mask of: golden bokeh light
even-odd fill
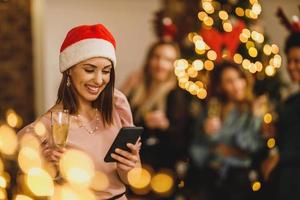
[[[187,68],[188,68],[189,64],[187,60],[183,59],[178,59],[180,60],[176,60],[174,63],[174,65],[177,69],[184,70]]]
[[[271,114],[269,113],[267,113],[265,114],[263,119],[266,124],[267,124],[271,123],[273,118]]]
[[[221,10],[221,12],[220,10],[218,14],[220,18],[220,19],[225,20],[229,19],[227,18],[229,17],[227,12],[223,10]]]
[[[31,168],[26,176],[26,182],[28,187],[35,196],[52,196],[54,193],[54,184],[50,175],[44,170],[40,168]]]
[[[252,57],[257,57],[258,53],[257,49],[254,47],[250,47],[248,51],[249,55]]]
[[[198,91],[197,96],[199,99],[205,99],[207,97],[207,93],[206,89],[202,88],[201,87]]]
[[[7,186],[7,180],[5,179],[6,178],[0,175],[0,188],[6,188]]]
[[[0,172],[1,174],[4,170],[4,164],[0,156]]]
[[[212,17],[207,16],[207,17],[204,18],[203,23],[207,26],[212,26],[214,23],[214,21]]]
[[[272,44],[271,46],[271,50],[273,54],[278,54],[279,52],[279,48],[276,44]]]
[[[276,71],[274,67],[275,66],[269,65],[265,68],[265,72],[267,76],[274,76],[276,72]]]
[[[2,200],[6,200],[7,198],[7,193],[5,189],[1,188],[0,189],[0,199]]]
[[[54,195],[49,199],[53,200],[96,200],[95,194],[90,190],[86,188],[67,184],[63,184],[65,185],[58,185],[55,187],[55,191]]]
[[[252,190],[255,192],[259,191],[261,188],[261,183],[258,181],[256,181],[252,183]]]
[[[269,44],[265,44],[263,48],[263,53],[264,51],[265,55],[269,55],[267,56],[271,55],[272,51],[272,49],[270,45]]]
[[[206,12],[202,11],[198,13],[198,16],[199,20],[203,21],[205,17],[207,17],[208,16]]]
[[[197,69],[195,70],[199,71],[203,69],[203,65],[204,65],[202,61],[203,60],[198,59],[194,61],[193,61],[192,65],[194,69]]]
[[[250,60],[246,59],[244,59],[242,63],[243,68],[248,70],[251,63]]]
[[[190,67],[187,71],[187,72],[189,76],[189,77],[194,78],[196,78],[198,74],[198,72],[194,67]]]
[[[205,50],[206,45],[204,41],[202,40],[197,40],[195,43],[195,48],[199,50],[203,50],[201,51]]]
[[[195,84],[200,88],[204,88],[204,83],[200,81],[196,81]]]
[[[233,28],[231,23],[228,21],[227,21],[223,23],[223,28],[225,32],[231,32]]]
[[[243,17],[245,14],[244,9],[240,7],[237,7],[235,10],[236,15],[240,17]]]
[[[249,39],[246,34],[242,33],[239,35],[239,38],[242,43],[246,43],[248,40]]]
[[[209,60],[206,60],[204,63],[204,68],[209,71],[213,70],[214,69],[214,65],[213,61]]]
[[[258,3],[254,3],[252,7],[252,12],[257,15],[260,15],[262,11],[262,8],[260,4]]]
[[[215,51],[213,50],[209,50],[207,53],[207,57],[209,60],[213,60],[213,61],[217,59],[217,55]]]
[[[269,138],[267,141],[267,147],[270,149],[274,148],[276,144],[276,140],[273,138]]]
[[[103,173],[99,171],[96,171],[95,176],[94,176],[91,184],[91,188],[96,191],[103,191],[109,187],[109,180],[107,176]]]
[[[151,183],[151,187],[155,193],[164,194],[170,192],[172,189],[174,184],[174,180],[173,180],[172,176],[166,173],[157,173],[152,179]]]
[[[42,160],[40,156],[39,152],[36,152],[38,151],[34,149],[29,147],[23,147],[20,151],[18,155],[18,163],[21,169],[24,173],[28,173],[31,168],[38,168],[42,167]]]
[[[18,140],[16,134],[16,132],[10,127],[6,125],[1,125],[0,128],[0,152],[1,152],[6,155],[11,155],[15,154],[16,151],[18,146]]]
[[[258,61],[255,62],[255,63],[257,71],[260,72],[262,71],[263,67],[262,63]]]
[[[21,136],[19,140],[19,147],[20,149],[24,147],[29,147],[35,150],[39,151],[41,146],[40,144],[40,140],[35,136],[32,134],[25,134]]]
[[[236,53],[233,58],[235,63],[240,64],[242,63],[243,59],[242,55],[237,53]]]
[[[42,137],[46,135],[46,129],[45,125],[41,122],[37,122],[34,126],[35,133],[39,136]]]
[[[63,155],[59,163],[59,166],[62,177],[63,177],[73,184],[79,184],[84,187],[88,187],[91,183],[93,177],[95,173],[95,169],[94,164],[90,157],[85,153],[81,151],[73,149],[71,150],[67,150]]]
[[[137,189],[141,189],[145,188],[149,186],[151,181],[151,175],[149,171],[147,169],[143,168],[135,168],[129,171],[127,176],[128,182],[132,187]]]
[[[214,13],[215,10],[211,2],[205,1],[203,2],[202,3],[202,7],[205,11],[206,13],[210,14]]]
[[[255,73],[257,71],[256,66],[254,63],[250,63],[249,68],[250,69],[248,69],[250,73]]]
[[[33,200],[33,199],[25,195],[18,194],[15,199],[16,200]]]

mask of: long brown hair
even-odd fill
[[[243,70],[242,67],[232,62],[226,61],[224,61],[216,66],[214,71],[212,73],[210,79],[210,87],[211,89],[209,93],[210,93],[210,97],[214,97],[218,99],[221,103],[225,103],[229,100],[227,96],[221,88],[221,81],[223,73],[226,69],[233,69],[238,73],[240,77],[246,81],[246,96],[245,100],[240,103],[245,104],[243,103],[249,104],[253,99],[253,82],[252,77]]]
[[[110,79],[109,83],[108,83],[100,94],[95,101],[92,102],[92,107],[96,108],[99,110],[103,120],[104,125],[111,125],[113,122],[112,111],[113,113],[113,97],[114,93],[115,75],[114,67],[112,67],[110,74]],[[67,86],[68,72],[69,71],[65,71],[64,73],[63,71],[63,76],[58,90],[56,104],[62,103],[63,105],[63,109],[68,109],[70,114],[74,114],[78,112],[78,102],[76,98],[77,93],[75,89],[72,84],[69,86]]]
[[[147,91],[151,85],[153,79],[152,75],[153,76],[150,71],[151,71],[150,62],[153,56],[156,49],[161,46],[166,45],[172,46],[175,49],[177,56],[175,57],[179,58],[180,56],[180,50],[178,45],[177,44],[177,43],[170,41],[166,41],[162,40],[155,43],[151,46],[150,47],[146,56],[145,62],[143,67],[143,71],[144,83]]]

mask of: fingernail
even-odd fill
[[[117,148],[116,147],[115,152],[119,153],[121,151],[119,150],[121,149]]]

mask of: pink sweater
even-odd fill
[[[107,199],[119,194],[123,193],[125,190],[125,186],[119,177],[117,171],[116,167],[116,163],[108,163],[104,162],[104,157],[107,152],[113,141],[117,135],[121,127],[133,126],[132,116],[129,104],[124,94],[117,90],[115,90],[114,95],[114,103],[113,116],[114,124],[108,127],[104,128],[101,117],[100,119],[101,123],[98,125],[99,129],[93,135],[89,135],[84,128],[80,128],[74,119],[74,117],[71,117],[70,122],[69,133],[67,141],[67,148],[74,148],[79,149],[85,152],[93,159],[95,166],[96,171],[100,171],[108,176],[109,182],[109,187],[103,191],[95,191],[96,197],[100,200]],[[31,124],[27,126],[18,133],[20,138],[25,134],[35,134],[33,129],[35,124],[39,121],[43,123],[46,127],[47,131],[46,137],[51,137],[50,116],[49,111]],[[88,124],[86,126],[89,130],[93,130],[96,125],[96,118]],[[123,197],[119,198],[121,200],[126,200],[125,194]],[[46,138],[38,138],[42,141]]]

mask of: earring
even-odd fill
[[[69,75],[67,78],[67,87],[70,87],[71,83]]]

